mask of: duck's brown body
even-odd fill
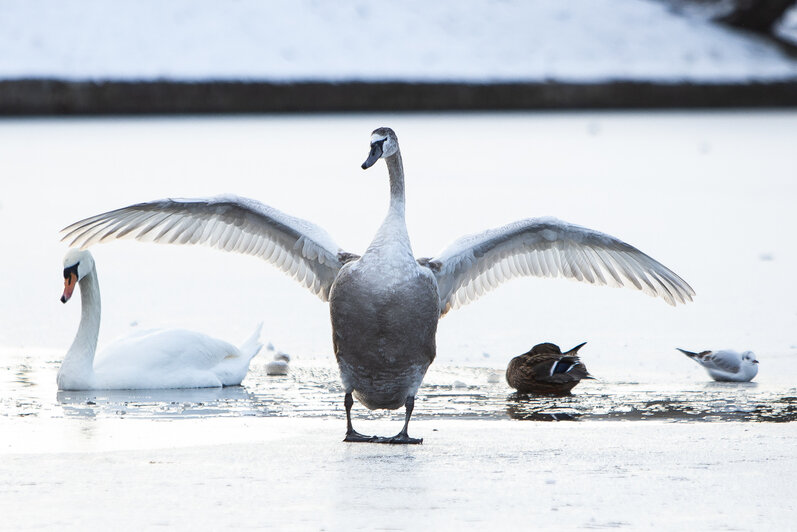
[[[528,352],[513,358],[507,367],[506,378],[509,385],[521,393],[549,394],[554,395],[566,395],[583,379],[592,379],[586,368],[577,355],[577,351],[585,344],[581,344],[563,354],[559,347],[551,343],[543,343],[535,346]]]

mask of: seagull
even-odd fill
[[[593,379],[578,356],[578,350],[586,344],[586,341],[563,354],[560,349],[555,343],[543,343],[536,345],[528,352],[513,358],[508,365],[506,372],[506,378],[509,385],[522,393],[565,395],[583,379]]]
[[[688,351],[680,348],[675,348],[704,367],[712,378],[717,381],[732,382],[749,382],[758,374],[759,362],[752,351],[745,351],[741,353],[731,350],[712,351],[708,350],[697,353]]]
[[[384,126],[371,132],[369,153],[361,168],[368,169],[383,159],[388,169],[390,198],[387,215],[363,255],[342,250],[325,230],[306,220],[296,218],[257,201],[234,196],[191,199],[166,199],[136,204],[86,218],[63,229],[63,239],[80,248],[120,238],[176,244],[201,244],[260,257],[289,274],[330,306],[334,350],[343,386],[347,428],[344,441],[404,444],[419,444],[423,439],[408,436],[408,427],[418,389],[436,353],[436,333],[439,317],[474,300],[509,279],[522,276],[563,277],[592,284],[631,287],[672,304],[691,302],[695,292],[684,280],[668,268],[632,246],[612,236],[552,218],[529,218],[458,239],[433,258],[414,258],[405,220],[405,178],[398,138],[393,130]],[[393,437],[367,436],[354,431],[350,417],[355,398],[368,409],[405,409],[404,427]],[[366,202],[357,191],[340,186],[340,198]]]

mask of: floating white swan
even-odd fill
[[[247,373],[250,361],[259,351],[262,346],[259,340],[262,324],[258,326],[253,335],[239,348],[228,343],[197,332],[178,329],[143,331],[118,340],[107,346],[95,360],[95,356],[101,316],[101,305],[99,287],[94,260],[89,251],[69,250],[64,260],[65,289],[61,299],[65,304],[70,298],[76,286],[79,282],[82,305],[82,316],[77,334],[59,369],[57,382],[59,390],[195,388],[239,385]]]
[[[390,176],[390,203],[388,214],[363,256],[344,252],[323,229],[307,221],[290,216],[254,200],[231,196],[206,199],[167,199],[129,206],[82,220],[64,228],[65,238],[83,247],[117,238],[180,244],[201,244],[261,257],[291,275],[330,305],[334,347],[345,391],[348,441],[372,441],[398,443],[420,443],[406,434],[418,387],[435,355],[435,338],[438,318],[450,310],[470,302],[510,278],[522,276],[564,277],[595,284],[632,287],[673,304],[691,301],[694,291],[684,280],[663,265],[633,247],[609,235],[549,218],[528,219],[457,240],[434,258],[414,260],[405,221],[404,173],[397,137],[390,128],[379,128],[372,133],[370,154],[362,167],[366,169],[384,157]],[[368,408],[406,408],[405,425],[395,438],[381,438],[359,435],[351,426],[352,393]]]

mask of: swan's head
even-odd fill
[[[64,278],[64,291],[60,301],[65,304],[71,297],[77,283],[93,270],[95,266],[93,258],[90,252],[86,250],[70,249],[67,253],[64,259],[64,268],[63,272]]]
[[[367,169],[377,162],[381,158],[386,158],[395,154],[398,150],[398,142],[396,134],[392,129],[386,127],[382,127],[373,131],[371,135],[370,144],[371,148],[368,156],[366,160],[362,165],[362,169]]]
[[[756,358],[755,354],[751,351],[744,351],[741,356],[743,364],[748,365],[756,365],[760,363]]]

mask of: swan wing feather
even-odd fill
[[[234,196],[219,196],[211,198],[185,199],[166,199],[136,204],[93,216],[71,224],[62,230],[64,241],[84,249],[94,244],[114,239],[131,238],[141,241],[177,244],[202,244],[221,249],[260,257],[287,273],[323,300],[327,301],[330,288],[342,264],[338,256],[341,250],[328,233],[318,226],[308,221],[290,216],[276,209],[251,199]]]
[[[521,276],[556,277],[560,276],[592,284],[632,287],[654,297],[661,297],[670,305],[691,301],[695,292],[683,279],[662,264],[630,245],[612,236],[552,218],[533,218],[516,222],[478,234],[463,237],[455,241],[434,258],[426,260],[438,280],[441,314],[467,304],[509,279]]]

